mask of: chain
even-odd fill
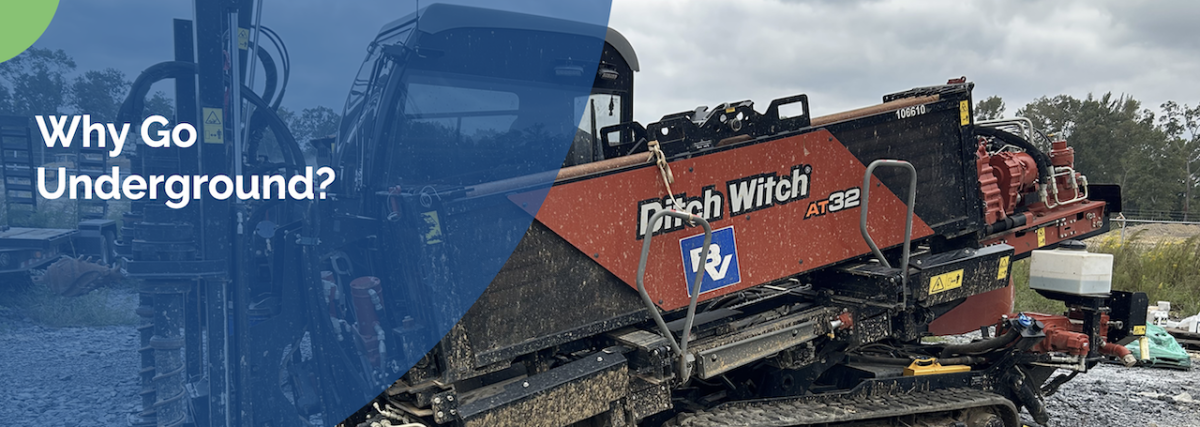
[[[658,140],[647,142],[648,149],[651,156],[648,160],[655,162],[660,172],[660,175],[667,190],[667,196],[671,199],[674,210],[678,211],[685,208],[681,201],[677,199],[671,187],[675,180],[672,172],[665,155],[660,146]],[[689,220],[689,225],[695,225],[694,221]]]

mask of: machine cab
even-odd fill
[[[600,129],[632,120],[633,72],[639,69],[635,53],[627,40],[615,30],[548,18],[437,3],[385,26],[370,47],[347,100],[333,160],[345,178],[343,192],[377,191],[402,185],[467,186],[544,172],[627,154],[629,143],[614,131],[605,145]],[[602,47],[599,63],[580,59],[581,46]]]

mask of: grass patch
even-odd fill
[[[1139,231],[1123,241],[1112,234],[1099,240],[1090,241],[1089,251],[1112,254],[1114,258],[1112,289],[1117,290],[1147,293],[1150,303],[1157,301],[1171,301],[1174,316],[1184,317],[1200,313],[1200,235],[1180,241],[1145,241],[1139,238]],[[1051,314],[1060,314],[1066,310],[1062,302],[1047,299],[1029,288],[1029,258],[1014,263],[1012,272],[1016,289],[1015,310]]]
[[[0,301],[0,317],[9,318],[26,317],[39,324],[51,327],[92,327],[136,324],[138,319],[134,311],[136,307],[136,295],[121,287],[99,289],[79,297],[62,297],[54,294],[46,287],[34,284],[20,289],[9,290]],[[0,323],[0,331],[9,328]]]
[[[1119,238],[1109,237],[1094,244],[1093,251],[1114,255],[1113,289],[1148,293],[1150,303],[1157,301],[1170,301],[1173,309],[1184,317],[1200,313],[1200,235],[1181,241],[1144,242],[1139,239],[1140,231],[1122,242]]]

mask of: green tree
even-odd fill
[[[71,87],[71,101],[78,114],[88,114],[92,116],[92,121],[112,121],[116,119],[117,111],[129,90],[131,82],[127,81],[123,73],[113,68],[108,68],[100,71],[88,71],[75,79]]]
[[[1017,115],[1029,118],[1035,126],[1050,135],[1052,140],[1065,139],[1075,151],[1076,167],[1093,183],[1119,183],[1125,190],[1127,210],[1171,210],[1177,205],[1183,192],[1183,165],[1164,134],[1155,124],[1154,113],[1141,109],[1141,104],[1133,98],[1124,96],[1115,97],[1109,92],[1097,98],[1090,94],[1082,100],[1066,95],[1039,98],[1018,111]]]
[[[5,111],[9,114],[31,116],[39,114],[60,114],[68,104],[70,87],[65,76],[75,70],[76,66],[74,60],[61,50],[54,51],[42,48],[32,48],[12,59],[0,64],[0,85],[6,86],[11,96]]]
[[[1081,101],[1067,95],[1059,95],[1052,98],[1042,97],[1035,100],[1016,112],[1017,116],[1030,119],[1034,127],[1046,133],[1052,137],[1057,136],[1061,138],[1067,138],[1074,127],[1074,118],[1080,107]]]
[[[1172,150],[1181,158],[1184,164],[1184,192],[1182,202],[1183,220],[1187,220],[1192,209],[1191,203],[1197,181],[1194,172],[1193,164],[1200,159],[1200,105],[1190,109],[1186,104],[1181,105],[1169,100],[1161,106],[1163,114],[1159,119],[1160,126],[1167,138]]]
[[[998,96],[991,96],[977,103],[974,112],[976,121],[989,120],[995,120],[1003,118],[1003,114],[1005,110],[1005,105],[1002,99]]]
[[[144,103],[144,109],[143,116],[148,117],[151,115],[160,115],[169,119],[174,123],[175,121],[175,104],[174,100],[161,91],[157,91]]]
[[[301,111],[299,115],[296,115],[288,122],[289,126],[298,142],[306,142],[310,140],[336,134],[341,119],[340,115],[335,112],[329,107],[318,106],[313,108],[307,108]]]

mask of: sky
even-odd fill
[[[974,96],[977,101],[996,94],[1005,100],[1007,117],[1037,97],[1064,94],[1078,97],[1109,92],[1129,95],[1155,110],[1167,99],[1195,106],[1200,100],[1200,39],[1196,25],[1200,17],[1200,1],[995,0],[971,1],[946,0],[822,1],[758,0],[720,1],[676,0],[615,0],[610,25],[623,33],[636,48],[643,69],[636,77],[635,115],[640,122],[652,121],[669,113],[730,101],[753,100],[760,110],[772,99],[799,93],[808,93],[813,114],[817,116],[881,102],[882,95],[915,87],[944,83],[948,79],[963,76],[976,83]]]
[[[1167,99],[1195,106],[1200,98],[1200,40],[1194,25],[1200,17],[1200,1],[986,0],[968,2],[953,0],[820,0],[614,0],[609,24],[625,35],[636,48],[642,71],[636,75],[635,118],[647,124],[666,114],[729,101],[754,100],[761,110],[772,99],[806,92],[815,116],[878,103],[884,94],[964,76],[976,83],[975,100],[998,94],[1006,100],[1008,116],[1036,97],[1063,94],[1079,97],[1107,92],[1130,95],[1155,111]],[[417,3],[407,0],[318,1],[314,0],[264,0],[263,23],[280,33],[292,54],[293,76],[284,105],[296,110],[321,104],[339,110],[368,43],[383,24],[411,12]],[[63,49],[77,60],[80,70],[115,67],[132,79],[145,67],[171,58],[171,18],[191,18],[191,1],[131,0],[78,0],[63,4],[46,34],[35,46]],[[526,12],[554,13],[559,0],[516,0]],[[488,4],[487,0],[454,0],[466,4]]]

